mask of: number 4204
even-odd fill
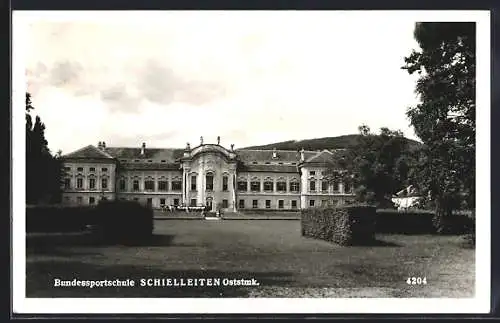
[[[409,277],[406,281],[407,284],[410,285],[425,285],[427,284],[427,280],[426,277]]]

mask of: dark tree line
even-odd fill
[[[34,108],[31,101],[31,95],[26,93],[26,204],[49,203],[59,203],[61,200],[61,190],[63,174],[63,169],[59,154],[55,156],[52,155],[48,147],[48,143],[45,137],[45,126],[42,122],[39,116],[36,116],[34,123],[30,113]]]

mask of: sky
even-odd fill
[[[358,125],[365,124],[375,131],[382,127],[400,130],[409,138],[416,139],[405,113],[407,108],[418,103],[414,90],[416,79],[401,68],[405,57],[419,47],[412,35],[416,21],[395,12],[382,15],[339,12],[300,12],[296,11],[266,12],[172,11],[122,15],[109,13],[101,20],[91,15],[53,19],[49,17],[31,22],[26,35],[26,80],[35,110],[45,124],[49,148],[54,152],[61,150],[65,154],[90,144],[97,145],[98,141],[105,141],[107,146],[139,147],[143,141],[150,147],[185,147],[187,142],[197,146],[202,135],[205,143],[215,143],[217,136],[221,136],[221,144],[228,147],[233,143],[236,148],[282,141],[326,137],[357,133]]]

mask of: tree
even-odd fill
[[[407,70],[409,74],[418,73],[419,78],[415,87],[421,102],[415,106],[408,108],[407,115],[418,137],[423,141],[424,145],[412,175],[420,190],[429,192],[429,197],[435,202],[436,208],[435,224],[439,232],[446,231],[449,217],[454,209],[475,209],[475,134],[476,130],[475,117],[475,23],[419,23],[415,25],[414,36],[420,46],[420,51],[414,51],[404,59],[405,64],[402,68]]]
[[[391,199],[393,194],[407,184],[407,179],[409,168],[408,140],[403,135],[401,131],[393,131],[387,128],[381,128],[379,134],[373,134],[368,126],[363,125],[358,128],[360,133],[353,147],[347,151],[342,161],[336,166],[330,166],[327,175],[330,181],[341,181],[355,188],[356,201],[360,202],[374,204],[378,207],[393,207]]]
[[[34,108],[32,104],[30,94],[26,92],[26,199],[29,204],[44,202],[60,202],[61,184],[63,174],[62,171],[63,167],[60,159],[52,155],[48,147],[48,143],[45,137],[45,126],[40,117],[36,116],[34,124],[30,113]]]

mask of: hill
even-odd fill
[[[328,137],[311,139],[301,140],[299,141],[293,140],[263,145],[246,147],[241,149],[252,149],[271,150],[275,148],[279,150],[291,150],[296,151],[302,149],[308,150],[339,149],[344,149],[352,147],[355,143],[360,134],[350,134],[334,137]],[[407,138],[409,145],[412,150],[422,145],[420,142]]]

